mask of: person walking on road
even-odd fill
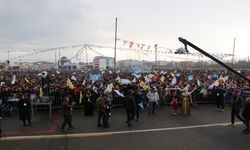
[[[245,131],[244,129],[243,132],[245,134],[249,134],[249,127],[250,113],[250,98],[249,97],[247,98],[246,99],[244,108],[242,112],[242,116],[244,117],[244,120],[246,127]]]
[[[233,96],[231,107],[232,107],[231,110],[231,124],[234,125],[235,121],[235,116],[241,121],[244,123],[244,119],[240,116],[240,111],[242,107],[241,108],[242,104],[242,100],[240,96],[239,98],[240,91],[234,91]]]
[[[73,101],[71,106],[69,102],[69,97],[65,97],[64,102],[63,100],[62,112],[64,120],[62,126],[61,125],[61,129],[63,132],[65,127],[68,123],[69,128],[71,129],[75,128],[72,126],[72,119],[73,105],[75,104]]]
[[[134,97],[133,98],[132,93],[130,90],[126,92],[124,100],[124,106],[126,110],[127,114],[127,120],[126,122],[128,126],[132,126],[131,120],[132,121],[134,119],[136,108],[136,103]]]
[[[105,109],[106,109],[107,105],[106,106],[107,102],[107,96],[106,94],[102,94],[97,100],[97,104],[98,116],[98,120],[97,125],[98,127],[102,127],[109,128],[108,119],[108,115]],[[101,122],[102,119],[102,124]]]

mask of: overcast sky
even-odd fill
[[[233,47],[233,40],[236,36],[236,47],[235,51],[238,57],[244,58],[250,55],[250,46],[249,42],[250,28],[250,0],[104,0],[7,0],[0,0],[0,50],[24,50],[28,49],[57,47],[74,44],[83,44],[88,43],[102,45],[114,45],[114,27],[115,17],[118,17],[118,37],[127,40],[147,44],[153,44],[158,43],[159,46],[175,49],[182,46],[177,38],[181,36],[187,39],[201,48],[210,52],[225,53],[232,53]],[[127,52],[127,56],[118,54],[120,58],[131,58]],[[111,51],[108,55],[112,55]]]

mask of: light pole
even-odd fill
[[[157,67],[157,46],[159,45],[155,44],[154,46],[155,50],[155,69],[154,67],[155,71]]]
[[[114,52],[114,70],[116,70],[116,52],[117,38],[117,18],[115,18],[115,39]]]

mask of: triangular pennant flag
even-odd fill
[[[67,83],[67,85],[70,89],[74,89],[75,88],[73,84],[72,83],[68,77],[67,81],[66,85]]]
[[[137,42],[137,47],[140,48],[140,44],[138,43]]]
[[[77,81],[76,77],[73,75],[71,78],[71,80]]]
[[[13,75],[13,77],[11,83],[12,85],[15,84],[16,80],[16,75]]]
[[[124,40],[123,42],[123,46],[124,46],[129,42],[125,40]]]
[[[132,47],[134,43],[135,42],[130,42],[129,48],[133,48]]]
[[[145,45],[146,44],[141,44],[141,48],[139,49],[143,49],[143,48]]]

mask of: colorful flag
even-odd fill
[[[44,94],[42,87],[40,87],[39,91],[39,95],[41,98]]]
[[[66,85],[67,83],[67,85],[70,89],[74,89],[75,88],[73,84],[72,83],[68,77],[67,81]]]
[[[83,96],[82,91],[80,91],[79,102],[80,105],[82,102]]]

